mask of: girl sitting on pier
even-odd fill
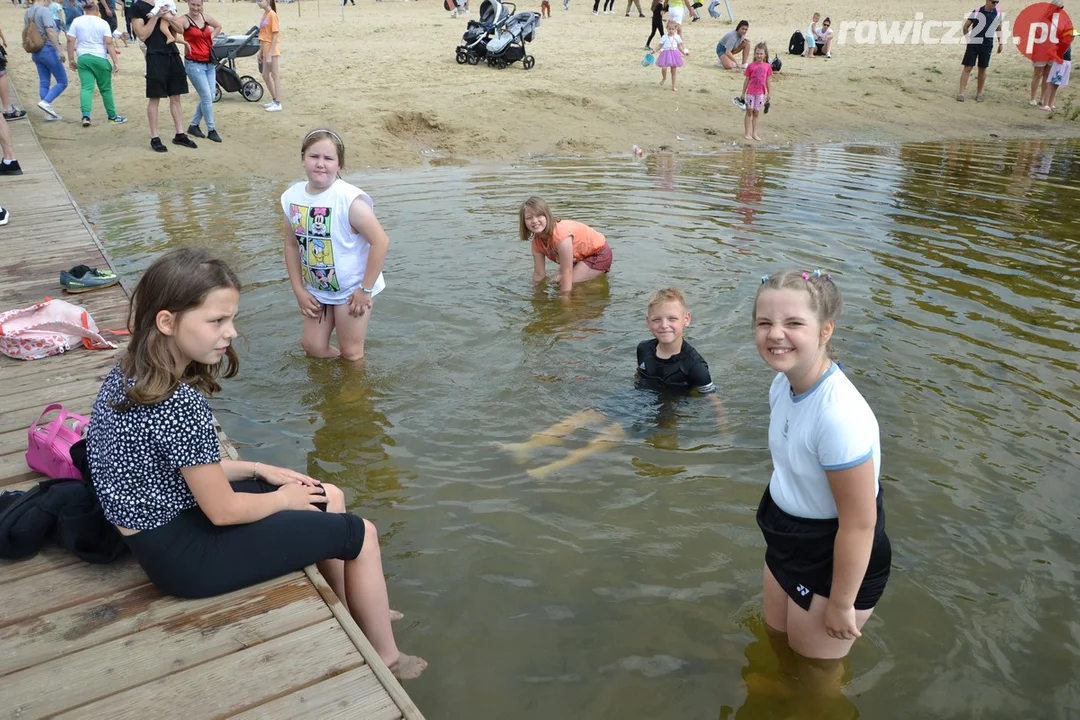
[[[219,595],[270,580],[315,563],[395,676],[405,680],[420,676],[428,663],[398,650],[391,627],[391,616],[376,529],[371,522],[347,512],[342,490],[289,469],[222,458],[210,408],[204,396],[220,390],[217,377],[234,377],[240,365],[231,341],[238,335],[233,323],[238,311],[240,285],[231,268],[201,250],[181,249],[167,253],[152,264],[132,295],[128,324],[132,337],[127,351],[106,378],[94,404],[87,436],[87,452],[94,486],[107,519],[116,526],[152,583],[164,593],[189,599]]]

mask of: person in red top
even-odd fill
[[[756,45],[754,51],[754,61],[748,65],[745,71],[745,78],[742,96],[736,99],[736,105],[740,99],[745,110],[744,125],[744,139],[760,141],[757,131],[757,124],[759,113],[763,110],[767,113],[770,100],[770,91],[769,78],[773,72],[768,57],[767,44],[763,42]]]
[[[184,63],[185,71],[200,98],[191,123],[187,129],[187,135],[199,138],[205,137],[215,142],[223,141],[216,130],[213,114],[213,98],[216,81],[216,67],[212,59],[211,49],[214,39],[221,30],[221,24],[203,12],[203,0],[188,0],[189,12],[183,16],[183,36],[187,49]],[[205,119],[208,133],[203,134],[200,124]]]
[[[570,220],[555,220],[548,204],[543,198],[533,196],[524,202],[519,211],[519,233],[522,241],[530,241],[534,260],[534,284],[546,280],[546,260],[551,260],[559,265],[558,277],[562,294],[569,294],[574,284],[590,281],[608,273],[612,262],[612,252],[605,236],[584,223]]]

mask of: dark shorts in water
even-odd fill
[[[814,594],[828,598],[831,590],[834,545],[838,524],[837,519],[805,519],[788,514],[775,504],[767,486],[759,505],[756,518],[767,543],[766,564],[779,584],[793,601],[805,610],[809,609]],[[881,598],[889,577],[891,562],[891,545],[885,530],[882,488],[877,496],[877,520],[873,547],[867,570],[854,603],[855,610],[873,609]]]

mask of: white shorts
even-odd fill
[[[675,22],[677,25],[681,25],[685,16],[685,6],[669,7],[669,20]]]

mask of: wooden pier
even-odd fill
[[[236,593],[202,600],[181,600],[159,594],[130,555],[111,565],[91,565],[54,546],[32,558],[19,562],[0,561],[0,718],[121,718],[166,717],[319,718],[344,717],[371,720],[423,720],[420,713],[314,566]],[[110,266],[107,254],[42,149],[28,119],[8,124],[24,175],[0,178],[0,202],[12,219],[0,232],[4,261],[0,274],[4,310],[63,295],[57,275],[75,265]],[[39,479],[24,463],[28,428],[47,404],[58,401],[71,410],[88,416],[102,379],[116,360],[116,351],[77,351],[27,363],[0,356],[0,490],[26,489]],[[122,329],[126,323],[127,288],[120,286],[64,298],[87,309],[101,329]]]

